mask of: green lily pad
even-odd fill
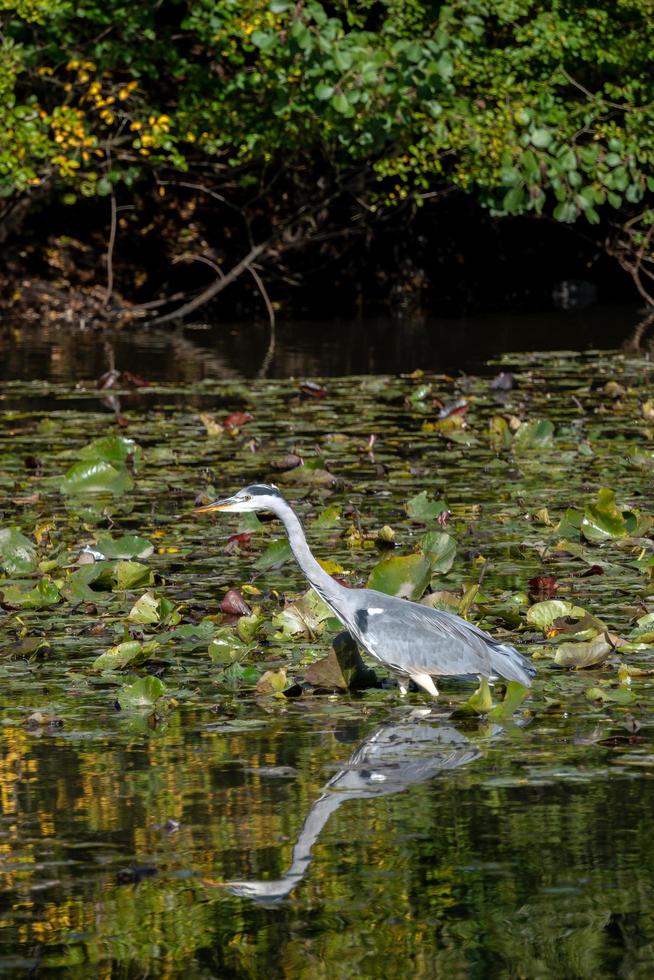
[[[533,450],[545,448],[552,446],[554,441],[554,425],[550,420],[542,419],[538,420],[534,419],[523,423],[514,435],[513,440],[513,447],[517,450]]]
[[[423,595],[431,579],[431,562],[427,556],[420,554],[405,556],[393,556],[382,560],[373,567],[367,582],[367,587],[392,595],[417,601]]]
[[[581,620],[586,615],[586,611],[581,607],[575,606],[568,601],[552,599],[537,603],[530,607],[526,615],[527,622],[540,628],[544,631],[553,626],[556,620],[571,618],[575,620]]]
[[[132,478],[123,466],[115,466],[105,460],[91,459],[74,463],[69,469],[60,484],[60,491],[65,495],[108,493],[115,495],[120,495],[132,489],[134,485]]]
[[[292,551],[286,538],[273,541],[257,559],[254,563],[254,567],[260,571],[265,571],[271,568],[282,565],[292,557]]]
[[[154,574],[151,569],[147,566],[137,562],[129,561],[119,561],[116,566],[115,571],[115,576],[116,582],[115,589],[118,591],[130,590],[151,585],[154,579]]]
[[[122,436],[108,436],[96,439],[82,447],[79,451],[79,456],[86,460],[103,460],[113,464],[124,465],[129,458],[133,466],[140,462],[142,453],[140,447],[130,438]]]
[[[271,696],[283,697],[283,693],[288,685],[286,668],[282,667],[277,670],[271,670],[265,671],[257,681],[255,688],[256,694],[260,696]]]
[[[422,551],[430,561],[432,574],[445,574],[450,570],[455,560],[457,547],[456,540],[446,532],[431,531],[424,536],[421,543]]]
[[[408,500],[406,504],[406,509],[408,516],[417,521],[424,523],[429,523],[442,513],[448,509],[447,504],[442,501],[429,500],[426,490],[422,492]]]
[[[248,653],[250,648],[248,644],[238,636],[232,628],[224,626],[217,629],[208,646],[208,653],[213,663],[230,664],[239,661]]]
[[[136,535],[126,535],[119,538],[113,538],[109,535],[98,535],[96,541],[96,549],[103,554],[106,559],[129,559],[149,557],[154,552],[154,547],[149,541]]]
[[[96,658],[93,664],[94,669],[123,669],[128,666],[135,667],[147,662],[160,646],[159,642],[154,640],[143,643],[135,640],[130,640],[118,644]]]
[[[115,563],[108,561],[98,561],[87,565],[83,565],[67,576],[62,585],[62,592],[67,599],[75,603],[91,601],[97,601],[99,592],[112,590],[115,579]]]
[[[600,542],[612,538],[626,537],[635,530],[636,522],[634,514],[632,523],[628,519],[631,513],[618,507],[615,497],[615,491],[609,488],[601,488],[598,493],[597,502],[586,507],[581,525],[581,531],[585,538],[592,542]]]
[[[166,597],[158,597],[147,591],[135,603],[129,613],[128,619],[132,622],[144,625],[160,625],[171,624],[176,625],[181,620],[172,603]]]
[[[278,631],[274,637],[278,639],[284,639],[296,636],[305,636],[312,638],[321,632],[324,622],[332,616],[331,610],[312,588],[300,598],[290,604],[278,614],[273,617],[272,624]]]
[[[604,635],[600,635],[589,642],[564,642],[558,646],[555,654],[554,661],[561,666],[574,668],[578,670],[602,664],[611,652],[613,648]]]
[[[130,685],[124,685],[118,693],[118,699],[122,708],[128,710],[151,710],[166,693],[165,684],[158,678],[149,676],[140,678]]]
[[[377,685],[376,672],[364,663],[356,643],[349,633],[343,632],[335,636],[329,653],[309,666],[305,673],[305,681],[315,687],[335,690],[363,689]]]
[[[36,569],[37,565],[36,549],[34,543],[22,533],[18,527],[0,528],[0,566],[8,576],[15,576],[28,575]]]
[[[33,583],[23,582],[5,586],[0,585],[0,592],[3,596],[4,603],[8,606],[29,609],[42,609],[58,604],[63,598],[57,586],[49,577],[43,576],[35,587],[31,587]]]

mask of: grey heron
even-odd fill
[[[256,484],[244,488],[231,497],[214,501],[197,509],[197,513],[270,511],[284,523],[293,555],[312,587],[362,648],[397,675],[401,694],[406,694],[410,679],[435,697],[439,695],[433,678],[440,676],[478,675],[484,686],[491,676],[500,676],[529,687],[536,672],[533,666],[510,645],[497,641],[488,634],[455,614],[434,609],[422,604],[368,589],[352,589],[340,584],[325,571],[311,553],[301,524],[291,505],[274,485]]]

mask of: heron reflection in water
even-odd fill
[[[312,857],[312,848],[333,812],[348,800],[373,798],[398,793],[413,785],[429,780],[439,773],[461,767],[478,758],[481,753],[467,738],[450,725],[422,723],[411,717],[406,721],[381,725],[359,745],[346,764],[326,784],[320,797],[312,806],[293,849],[291,865],[281,878],[274,880],[237,880],[225,882],[223,886],[233,893],[265,903],[273,903],[286,897],[307,873]]]

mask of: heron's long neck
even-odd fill
[[[302,526],[298,518],[290,506],[285,501],[283,508],[279,510],[278,515],[285,525],[288,535],[290,546],[298,564],[305,574],[312,586],[325,601],[330,605],[337,599],[344,587],[340,585],[323,569],[313,556],[308,546]]]

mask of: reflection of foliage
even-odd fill
[[[467,192],[498,215],[546,214],[561,222],[595,226],[604,218],[606,246],[632,274],[642,295],[651,295],[654,170],[651,53],[654,30],[650,0],[625,0],[620,4],[571,0],[561,6],[499,0],[434,6],[409,0],[372,5],[363,0],[332,5],[260,0],[122,5],[89,0],[82,7],[55,0],[2,0],[5,21],[0,49],[0,120],[5,138],[0,160],[0,191],[11,201],[57,191],[67,202],[111,194],[116,187],[133,190],[154,174],[163,196],[179,180],[232,207],[243,208],[280,250],[291,244],[282,238],[303,209],[312,215],[303,236],[325,220],[317,216],[348,188],[356,194],[362,218],[406,202],[416,207],[455,188]],[[265,230],[261,207],[272,182],[281,189]]]

